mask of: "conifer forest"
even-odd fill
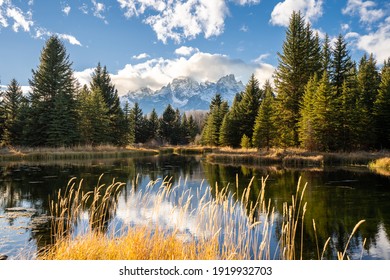
[[[169,105],[160,117],[155,111],[145,115],[137,103],[121,106],[118,93],[106,67],[98,63],[88,85],[81,86],[75,78],[69,56],[63,43],[57,36],[49,37],[40,55],[40,62],[29,80],[30,92],[24,95],[17,79],[11,80],[6,89],[0,93],[0,142],[2,146],[61,147],[65,146],[110,144],[118,146],[125,146],[137,143],[152,143],[178,145],[194,143],[210,146],[224,146],[250,148],[299,147],[313,151],[342,151],[390,149],[390,60],[377,62],[372,54],[364,54],[359,61],[352,61],[348,44],[342,34],[333,40],[326,36],[321,40],[298,11],[291,15],[281,52],[277,53],[278,64],[272,80],[260,86],[256,77],[252,75],[243,92],[237,94],[232,104],[228,104],[219,93],[215,94],[203,123],[196,122],[192,115],[178,110]]]

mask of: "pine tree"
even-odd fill
[[[300,12],[293,12],[286,33],[286,38],[283,44],[283,53],[278,53],[279,59],[279,64],[275,73],[275,83],[277,95],[278,127],[278,132],[281,146],[295,146],[299,145],[298,127],[300,106],[306,84],[311,76],[319,71],[319,64],[314,62],[319,56],[318,39],[313,38],[312,32],[310,26],[305,26],[305,22]]]
[[[80,128],[82,143],[92,145],[97,145],[106,144],[110,143],[111,138],[109,134],[110,120],[108,117],[108,109],[105,102],[100,90],[99,89],[89,90],[85,87],[80,94],[79,99],[79,114]]]
[[[241,139],[240,144],[241,148],[245,149],[249,149],[251,146],[251,141],[249,137],[245,134],[244,134]]]
[[[239,132],[239,136],[240,140],[244,134],[251,139],[253,135],[253,130],[256,118],[261,101],[263,93],[259,86],[259,82],[252,73],[250,80],[248,82],[242,95],[242,99],[239,103],[238,108],[238,115],[240,119],[240,125],[237,130]]]
[[[52,36],[47,41],[45,46],[42,51],[40,59],[40,63],[37,70],[33,70],[33,78],[29,81],[32,92],[30,97],[31,105],[29,135],[30,145],[35,146],[52,145],[57,146],[63,144],[70,145],[74,143],[76,137],[73,133],[77,125],[75,121],[76,117],[75,103],[76,83],[71,67],[72,63],[69,61],[69,57],[63,44],[57,36]],[[66,125],[67,129],[72,129],[73,132],[61,128],[62,125]],[[63,116],[65,119],[58,120],[57,116]]]
[[[189,141],[190,143],[194,141],[196,136],[200,133],[199,128],[192,115],[191,114],[188,120],[189,131],[190,141]]]
[[[314,112],[314,100],[319,83],[318,76],[315,74],[309,81],[306,86],[305,91],[302,102],[300,114],[301,116],[299,123],[299,136],[302,147],[309,150],[316,150],[318,144],[315,140],[314,133],[314,124],[313,122],[315,117]]]
[[[19,122],[19,111],[21,104],[23,96],[22,90],[18,82],[14,79],[12,79],[6,90],[3,95],[0,109],[3,113],[4,124],[3,127],[3,143],[7,145],[15,145],[19,141],[22,136],[22,129],[18,126]]]
[[[166,109],[164,111],[160,120],[160,126],[161,136],[163,140],[164,141],[170,144],[176,145],[177,144],[176,140],[177,140],[176,136],[178,132],[178,131],[174,129],[177,127],[177,115],[175,111],[172,107],[171,105],[168,105]]]
[[[332,50],[331,49],[329,36],[330,35],[326,34],[322,45],[321,52],[321,63],[322,67],[320,72],[321,76],[324,71],[325,71],[328,73],[330,73],[331,67],[331,54]]]
[[[386,62],[382,68],[381,73],[381,81],[379,87],[377,98],[374,104],[374,110],[375,124],[377,140],[377,146],[380,148],[390,148],[390,63]]]
[[[271,147],[275,137],[276,129],[275,125],[274,108],[274,95],[269,81],[267,81],[264,87],[264,97],[260,106],[258,112],[255,122],[253,135],[252,140],[252,145],[257,148],[262,148],[266,146],[267,150]]]
[[[215,146],[219,146],[220,131],[223,119],[228,110],[228,105],[226,101],[222,101],[221,95],[217,93],[210,103],[210,110],[208,115],[206,121],[202,134],[202,141],[203,145]]]
[[[142,109],[140,108],[138,103],[136,102],[133,107],[130,111],[130,116],[132,124],[133,122],[134,128],[134,142],[137,143],[141,143],[145,142],[145,134],[144,136],[145,130],[145,125],[143,113]]]
[[[110,128],[110,132],[111,138],[110,142],[117,145],[121,145],[121,139],[126,133],[126,128],[124,124],[124,114],[120,106],[120,100],[119,102],[118,92],[112,82],[108,71],[105,65],[103,68],[99,62],[92,75],[92,79],[90,85],[91,90],[100,90],[101,93],[108,109],[108,113],[107,113],[111,123]]]
[[[225,115],[223,119],[220,131],[220,136],[219,142],[221,146],[239,147],[242,136],[240,131],[240,127],[242,118],[240,116],[239,109],[239,105],[242,98],[241,94],[237,94],[230,109]]]
[[[332,50],[331,63],[331,67],[330,76],[332,84],[335,88],[336,96],[340,96],[342,91],[342,86],[346,78],[347,79],[353,65],[344,37],[340,34],[338,37]]]
[[[149,121],[150,139],[148,140],[159,140],[159,131],[160,129],[159,124],[159,119],[157,113],[155,109],[153,109],[149,117],[148,123]]]

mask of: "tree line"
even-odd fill
[[[155,142],[159,144],[187,144],[193,141],[199,130],[198,125],[192,116],[181,114],[179,110],[174,110],[169,104],[160,118],[154,110],[148,116],[143,113],[137,103],[131,108],[128,104],[121,108],[117,90],[113,84],[106,67],[99,63],[92,74],[90,84],[81,87],[75,78],[71,63],[61,40],[56,36],[52,36],[47,41],[41,53],[39,66],[32,73],[32,77],[29,81],[31,90],[28,95],[24,95],[20,86],[16,79],[12,79],[6,90],[0,93],[0,145],[29,146],[35,147],[40,146],[58,147],[62,146],[110,144],[120,146],[124,146],[135,143]]]
[[[217,95],[212,101],[206,123],[202,131],[202,144],[207,145],[265,148],[275,147],[301,147],[309,150],[326,151],[342,151],[390,148],[390,59],[385,61],[379,71],[373,55],[364,54],[358,63],[352,60],[344,37],[339,35],[332,47],[328,35],[321,41],[318,35],[314,33],[309,23],[306,23],[300,12],[294,12],[291,16],[281,54],[278,53],[279,63],[274,75],[274,89],[269,81],[260,89],[258,79],[253,74],[244,91],[236,95],[231,107]]]
[[[191,115],[183,114],[169,104],[160,117],[154,109],[148,116],[144,114],[136,102],[131,108],[128,103],[121,109],[117,91],[105,66],[98,64],[93,73],[89,85],[80,86],[74,76],[71,63],[62,42],[55,35],[49,38],[41,53],[39,66],[33,72],[29,81],[31,92],[24,96],[20,86],[14,78],[6,90],[0,93],[0,144],[24,146],[62,146],[110,144],[121,146],[135,143],[176,144],[186,144],[194,142],[199,132],[201,145],[266,148],[275,147],[301,147],[309,150],[326,151],[340,151],[390,148],[390,59],[386,60],[379,71],[374,55],[364,54],[358,62],[352,60],[346,39],[340,34],[332,45],[327,34],[322,41],[299,12],[292,12],[282,49],[278,54],[279,62],[274,75],[273,85],[268,80],[262,88],[255,76],[251,76],[243,92],[237,94],[231,106],[217,93],[211,101],[209,111],[204,122],[200,123]]]

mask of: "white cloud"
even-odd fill
[[[380,24],[377,30],[373,31],[368,34],[364,35],[355,35],[357,38],[357,47],[362,50],[366,51],[368,53],[373,53],[380,64],[384,62],[383,61],[390,57],[390,53],[389,49],[390,43],[390,15],[385,21]]]
[[[274,8],[271,15],[270,23],[274,25],[284,26],[288,26],[291,15],[293,11],[301,11],[302,14],[307,21],[312,22],[322,16],[323,10],[323,0],[286,0],[282,2],[279,2]]]
[[[82,46],[82,45],[79,40],[75,37],[71,35],[67,34],[58,34],[57,32],[57,35],[60,39],[68,41],[70,44],[75,45]]]
[[[234,0],[234,2],[241,5],[245,5],[258,4],[260,3],[260,0]]]
[[[92,0],[93,8],[92,7],[93,14],[94,16],[103,20],[106,24],[109,23],[105,20],[105,16],[103,15],[104,11],[105,13],[106,7],[103,3],[98,2],[94,0]]]
[[[67,5],[63,7],[62,12],[66,15],[68,16],[71,10],[71,7],[68,5]]]
[[[263,63],[265,59],[269,57],[271,55],[268,53],[264,54],[261,54],[260,56],[253,60],[254,63],[259,64]]]
[[[82,86],[84,85],[88,85],[89,84],[91,80],[91,76],[93,73],[95,69],[96,68],[88,68],[82,71],[79,71],[74,73],[75,76]]]
[[[229,13],[227,2],[232,1],[239,5],[258,4],[261,0],[185,0],[181,1],[163,0],[117,0],[123,10],[126,17],[130,18],[134,16],[139,16],[145,14],[143,22],[151,26],[156,34],[158,39],[165,43],[169,40],[179,43],[186,39],[192,39],[202,34],[207,38],[218,36],[224,32],[224,22]]]
[[[196,53],[200,51],[198,50],[200,49],[191,47],[183,46],[175,50],[175,54],[182,56],[189,56],[193,54],[194,53]]]
[[[262,63],[247,63],[238,59],[233,59],[225,55],[198,52],[187,58],[183,57],[172,59],[163,59],[165,58],[152,59],[136,64],[127,64],[115,74],[111,74],[112,80],[121,95],[126,93],[130,90],[136,90],[142,87],[149,87],[155,90],[160,88],[170,82],[175,78],[181,76],[188,76],[200,82],[209,81],[215,81],[224,76],[230,74],[234,74],[237,79],[246,83],[253,72],[261,83],[271,78],[274,71],[274,67],[268,64]],[[88,69],[75,74],[82,84],[90,81],[90,74],[94,70]]]
[[[348,0],[347,6],[342,10],[342,13],[345,14],[352,15],[359,14],[360,18],[360,21],[364,23],[372,23],[379,20],[380,19],[385,15],[384,11],[381,9],[376,9],[374,8],[378,5],[376,3],[372,1],[354,0]]]
[[[7,8],[6,15],[9,19],[13,19],[14,23],[12,27],[15,32],[18,32],[20,27],[26,32],[30,32],[30,27],[34,25],[34,23],[32,20],[32,14],[31,12],[23,13],[23,11],[17,7],[16,7],[11,6]]]
[[[133,56],[132,58],[136,60],[139,60],[151,57],[146,53],[141,53],[141,54]]]

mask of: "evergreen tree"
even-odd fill
[[[32,70],[33,74],[32,78],[29,82],[32,91],[30,96],[31,104],[29,135],[30,145],[34,146],[51,145],[57,146],[62,144],[67,145],[74,144],[76,137],[75,131],[76,125],[75,95],[77,88],[70,61],[63,44],[57,36],[52,36],[47,41],[45,46],[42,51],[40,59],[40,63],[37,70]],[[66,130],[60,127],[66,125]],[[56,116],[63,116],[61,120]]]
[[[141,108],[140,108],[138,103],[136,102],[133,107],[130,111],[130,116],[132,124],[133,122],[134,128],[134,142],[137,143],[144,143],[145,141],[145,123],[143,113]]]
[[[245,134],[244,134],[241,139],[240,144],[241,148],[245,149],[249,149],[251,146],[251,141],[249,137]]]
[[[3,143],[7,145],[15,145],[19,141],[22,136],[22,132],[21,128],[18,124],[20,123],[18,118],[19,116],[19,111],[21,104],[23,96],[22,90],[20,86],[16,80],[12,79],[6,90],[3,94],[1,105],[0,109],[2,112],[4,122],[3,129]]]
[[[175,130],[176,125],[177,121],[177,118],[175,110],[173,109],[171,105],[168,105],[166,109],[164,111],[161,118],[160,119],[160,128],[162,140],[170,144],[178,144],[174,142],[176,139],[174,134],[179,132]]]
[[[317,89],[314,96],[313,105],[313,124],[312,122],[313,130],[313,137],[314,145],[317,150],[327,151],[335,149],[336,145],[334,137],[336,133],[337,129],[336,111],[337,105],[337,99],[334,98],[334,94],[331,87],[328,74],[324,72],[320,81]]]
[[[368,59],[365,53],[360,61],[358,73],[358,78],[359,86],[362,92],[362,100],[369,113],[372,113],[375,100],[378,93],[379,86],[380,82],[380,76],[372,53]]]
[[[126,134],[126,127],[124,123],[124,114],[121,108],[117,90],[116,89],[112,82],[108,71],[105,65],[103,68],[99,62],[92,75],[92,79],[90,85],[91,90],[99,90],[101,93],[108,109],[108,113],[107,113],[111,123],[110,127],[111,143],[118,145],[122,145],[121,140]]]
[[[330,76],[332,84],[335,88],[336,96],[340,96],[342,91],[342,86],[346,78],[347,79],[352,67],[353,67],[353,63],[349,54],[349,49],[348,51],[347,44],[343,36],[339,35],[332,50],[331,63],[331,67]]]
[[[106,144],[110,143],[111,137],[109,134],[110,120],[108,116],[108,109],[105,102],[100,90],[99,89],[89,90],[85,87],[82,91],[79,96],[79,111],[80,131],[82,143],[91,145],[95,145]]]
[[[240,132],[241,119],[239,113],[238,104],[240,103],[241,95],[237,95],[230,110],[226,113],[223,119],[220,131],[220,137],[219,142],[221,146],[239,147],[242,136]]]
[[[276,129],[275,125],[274,108],[274,95],[269,81],[267,81],[264,87],[264,97],[260,106],[258,112],[255,122],[253,135],[252,140],[252,145],[257,148],[261,148],[266,147],[267,151],[272,145],[272,143],[275,137]]]
[[[321,52],[321,61],[322,67],[320,73],[321,74],[325,71],[328,73],[330,73],[331,67],[331,54],[332,50],[331,49],[329,36],[330,35],[326,34],[322,45]]]
[[[199,128],[192,115],[191,114],[188,120],[189,131],[190,141],[189,141],[190,143],[194,141],[196,136],[200,133]]]
[[[375,124],[377,140],[377,146],[380,148],[390,148],[390,63],[386,62],[385,63],[381,71],[381,81],[379,86],[378,95],[376,100],[374,104],[374,110]]]
[[[370,128],[368,126],[372,121],[368,116],[366,108],[363,103],[362,93],[358,83],[358,79],[355,67],[353,67],[349,76],[343,83],[341,99],[341,110],[338,110],[339,117],[337,118],[340,124],[339,148],[345,151],[362,148],[372,141],[372,134],[368,136],[367,132]]]
[[[299,123],[299,136],[302,147],[309,150],[313,150],[317,149],[317,143],[315,140],[314,130],[314,126],[313,122],[315,117],[314,108],[314,101],[319,82],[317,74],[315,74],[309,81],[305,89],[305,93],[303,97],[300,115],[301,117]]]
[[[125,142],[128,144],[133,144],[135,140],[135,134],[134,124],[132,121],[131,114],[131,110],[128,102],[126,101],[123,112],[124,112],[125,130],[126,131],[125,138]]]
[[[279,59],[279,64],[275,73],[275,83],[277,95],[278,126],[280,143],[282,146],[296,146],[299,144],[298,129],[298,124],[300,117],[300,106],[306,84],[311,76],[319,71],[319,65],[314,61],[319,58],[318,49],[318,39],[313,38],[312,32],[309,25],[305,27],[305,22],[300,12],[293,12],[286,33],[286,38],[283,44],[283,53],[278,53]]]
[[[253,130],[255,122],[256,117],[258,112],[262,97],[263,93],[259,86],[259,82],[258,82],[253,73],[250,79],[247,84],[245,89],[242,95],[242,99],[239,103],[238,108],[239,112],[238,113],[240,120],[240,125],[237,129],[240,135],[239,136],[240,140],[244,134],[251,139],[253,135]]]
[[[149,122],[150,139],[148,140],[159,140],[159,129],[160,131],[159,124],[159,119],[155,109],[153,109],[149,117],[148,123]]]
[[[210,103],[210,109],[202,134],[202,141],[203,145],[217,146],[219,145],[220,131],[223,119],[228,110],[228,105],[226,101],[222,101],[221,95],[217,93]]]

